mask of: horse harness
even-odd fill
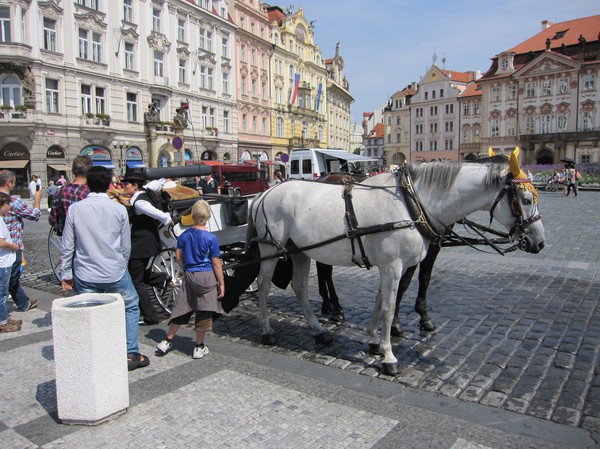
[[[371,269],[372,265],[365,254],[364,247],[361,237],[372,234],[402,229],[417,229],[427,238],[436,242],[442,242],[445,233],[440,233],[431,225],[430,220],[416,194],[407,168],[403,167],[397,174],[398,179],[395,192],[402,191],[408,207],[411,219],[391,222],[365,227],[359,227],[352,201],[352,191],[355,181],[348,177],[342,181],[343,186],[342,195],[345,206],[345,217],[347,228],[345,233],[321,242],[301,247],[285,248],[272,237],[264,207],[264,196],[261,202],[261,207],[265,221],[265,237],[252,239],[252,243],[260,243],[273,245],[277,247],[278,253],[260,260],[282,257],[286,258],[289,253],[302,252],[339,241],[347,238],[351,240],[352,254],[351,261],[361,268]],[[393,186],[360,186],[372,189],[388,189]],[[360,258],[357,257],[355,241],[360,251]]]
[[[531,183],[530,179],[515,179],[512,173],[508,173],[505,185],[498,194],[490,210],[490,226],[493,219],[493,214],[496,207],[506,194],[508,197],[508,201],[512,216],[515,218],[515,222],[509,232],[509,236],[516,233],[519,248],[525,244],[524,239],[524,233],[527,227],[535,222],[540,220],[541,216],[538,212],[537,206],[535,205],[530,216],[525,219],[522,207],[519,198],[518,189],[524,184]]]

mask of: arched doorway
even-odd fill
[[[542,148],[538,153],[536,157],[536,163],[538,164],[545,165],[549,165],[554,163],[554,156],[552,150],[551,150],[547,148]]]

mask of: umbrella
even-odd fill
[[[571,158],[564,158],[559,160],[561,161],[561,162],[574,165],[577,163]]]

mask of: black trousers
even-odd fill
[[[165,274],[161,273],[157,274],[156,279],[149,279],[146,275],[146,268],[150,259],[151,258],[143,258],[139,259],[130,259],[128,265],[128,270],[135,288],[139,297],[139,306],[141,316],[148,322],[153,323],[157,323],[161,320],[155,309],[149,291],[149,285],[145,283],[148,282],[153,286],[157,286],[161,285],[165,278]],[[162,278],[159,281],[158,277]]]

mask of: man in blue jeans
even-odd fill
[[[77,293],[118,293],[123,297],[125,308],[128,370],[132,370],[150,365],[148,357],[139,353],[138,336],[139,308],[138,304],[139,298],[127,269],[131,248],[130,225],[127,211],[123,206],[109,198],[106,193],[112,178],[112,171],[101,167],[91,167],[87,174],[87,182],[90,192],[86,198],[71,205],[68,210],[62,237],[61,263],[62,283],[63,289],[70,290],[74,288]]]
[[[33,199],[33,207],[29,206],[17,196],[11,194],[16,185],[16,177],[15,173],[9,170],[0,170],[0,191],[11,195],[10,200],[10,208],[3,216],[4,221],[10,233],[12,241],[18,245],[19,249],[16,253],[16,258],[12,266],[11,271],[9,287],[9,292],[15,304],[20,312],[24,312],[37,307],[39,301],[36,299],[30,299],[20,284],[21,268],[24,247],[23,242],[23,220],[38,221],[41,215],[40,210],[40,205],[42,193],[41,189],[34,192]]]

